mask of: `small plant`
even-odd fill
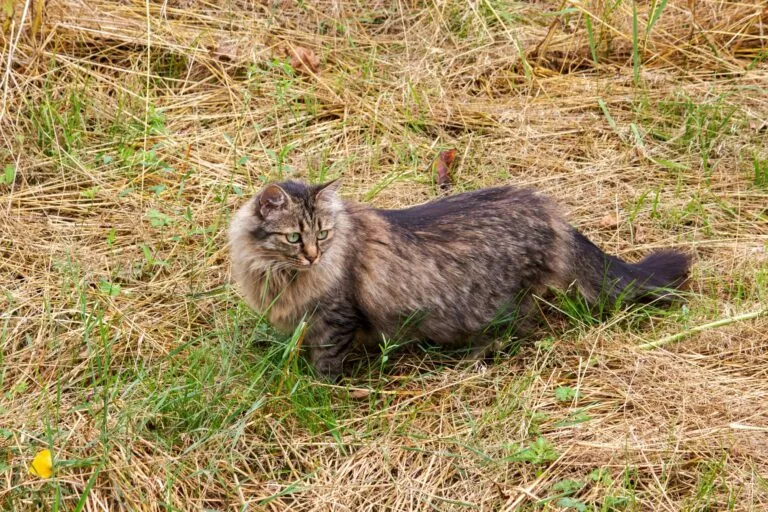
[[[576,398],[578,394],[576,390],[569,386],[561,386],[556,388],[554,392],[557,400],[561,402],[568,402],[572,401]]]
[[[587,506],[583,502],[572,497],[586,485],[583,482],[571,479],[564,479],[553,484],[549,490],[555,493],[539,502],[541,505],[554,501],[558,507],[562,507],[566,509],[574,509],[580,511],[587,511]]]
[[[16,175],[16,169],[13,164],[9,164],[5,166],[2,174],[0,174],[0,185],[10,185],[14,182]]]
[[[110,248],[113,247],[116,239],[116,230],[113,226],[107,234],[106,240],[107,244]]]
[[[161,266],[165,266],[168,264],[167,261],[158,258],[154,255],[152,251],[146,244],[141,244],[142,253],[144,258],[144,262],[151,267]]]
[[[576,480],[570,479],[564,479],[552,485],[550,489],[559,493],[567,495],[573,494],[584,487],[584,483]]]
[[[540,435],[538,438],[527,446],[519,445],[511,445],[509,448],[515,452],[506,458],[506,460],[518,462],[527,462],[533,464],[543,464],[551,462],[558,458],[559,454],[552,443]]]
[[[542,412],[532,411],[526,414],[528,422],[528,426],[527,431],[529,435],[541,435],[541,425],[548,421],[550,419],[548,415]]]
[[[153,227],[163,227],[171,225],[174,223],[173,219],[169,216],[157,210],[153,209],[146,213],[150,223]]]
[[[94,199],[99,191],[99,187],[95,186],[96,187],[91,187],[80,192],[80,196],[87,199]]]
[[[293,170],[286,162],[287,157],[294,148],[295,144],[286,144],[277,151],[269,149],[265,149],[265,151],[272,161],[274,165],[274,171],[278,179],[284,179],[285,173]]]
[[[110,297],[114,297],[120,294],[121,290],[120,285],[106,280],[101,280],[98,285],[99,290],[106,295]]]
[[[577,409],[571,413],[563,420],[557,422],[554,426],[559,428],[563,428],[572,426],[587,422],[592,420],[592,417],[586,412],[582,409]]]
[[[155,196],[158,197],[168,188],[165,184],[157,184],[159,185],[155,185],[148,187],[148,191],[149,190],[154,193]]]
[[[555,345],[556,340],[552,336],[548,336],[543,338],[535,340],[534,344],[536,348],[544,352],[551,352]]]
[[[401,346],[401,343],[396,342],[393,338],[382,336],[382,342],[378,345],[381,352],[380,363],[380,371],[383,373],[385,367],[390,358],[390,355]]]
[[[556,504],[560,507],[567,509],[573,509],[579,512],[587,512],[587,505],[581,501],[570,497],[564,497],[557,500]]]

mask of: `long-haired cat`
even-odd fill
[[[410,337],[451,346],[485,347],[492,342],[498,318],[516,318],[529,309],[532,297],[551,288],[566,290],[574,283],[589,302],[601,297],[631,301],[660,296],[683,283],[689,269],[689,257],[674,251],[654,252],[635,265],[606,254],[566,222],[552,202],[531,190],[508,187],[490,188],[459,194],[402,210],[382,210],[341,200],[337,192],[339,182],[316,185],[288,181],[270,184],[245,203],[236,214],[229,230],[233,276],[251,307],[265,314],[273,326],[286,332],[295,329],[304,318],[309,322],[302,345],[317,373],[330,378],[337,378],[355,340],[381,342],[381,336],[395,336],[407,321]]]

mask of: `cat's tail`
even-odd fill
[[[677,296],[676,292],[685,282],[690,268],[690,258],[685,254],[671,250],[664,250],[651,253],[639,262],[632,264],[605,253],[586,237],[574,229],[571,250],[572,257],[571,272],[582,293],[593,302],[602,298],[613,301],[620,300],[632,302],[640,302],[656,300],[670,300]]]

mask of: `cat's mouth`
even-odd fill
[[[294,267],[298,270],[306,271],[318,266],[319,262],[319,257],[312,260],[303,257],[294,261]]]

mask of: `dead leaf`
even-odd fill
[[[354,389],[349,393],[350,398],[357,399],[365,398],[371,394],[371,390],[362,388],[356,388],[358,389]]]
[[[440,189],[445,190],[450,189],[452,182],[451,171],[455,160],[456,150],[451,148],[450,150],[440,152],[438,156],[436,167],[437,179],[437,184]]]
[[[751,129],[758,133],[766,131],[767,128],[768,130],[768,122],[764,121],[760,122],[756,120],[750,120],[748,124],[749,124],[750,129]]]
[[[619,222],[618,215],[614,212],[610,212],[601,219],[599,223],[600,227],[605,229],[614,228],[618,226]]]
[[[298,46],[291,48],[291,59],[290,64],[295,70],[300,72],[316,74],[319,70],[320,60],[312,50]]]
[[[642,226],[636,225],[635,224],[633,231],[633,238],[635,243],[641,244],[645,242],[646,241],[645,230],[640,227]]]
[[[496,488],[497,491],[499,495],[502,499],[507,500],[509,499],[509,495],[508,493],[504,491],[500,484],[495,481],[492,480],[492,482]]]
[[[748,257],[752,258],[759,262],[768,261],[768,253],[765,246],[755,246],[748,248]]]
[[[237,41],[233,40],[221,40],[216,42],[215,48],[211,52],[213,56],[222,61],[229,62],[235,62],[238,58],[240,54],[240,50]]]

